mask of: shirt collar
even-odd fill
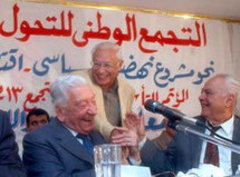
[[[233,114],[232,117],[223,123],[221,125],[222,130],[223,129],[225,133],[229,135],[232,131],[233,130],[234,116]]]
[[[118,88],[118,80],[116,79],[112,87],[109,88],[106,92],[112,92],[113,93],[117,92]],[[103,92],[105,92],[105,91],[104,89]]]
[[[74,130],[71,130],[73,129],[66,127],[68,126],[62,125],[75,137],[76,137],[78,133]]]
[[[217,126],[220,126],[222,131],[227,135],[231,135],[231,134],[233,130],[234,116],[233,114],[230,119],[229,119],[223,123]],[[208,122],[206,122],[206,124],[210,129],[212,125]]]

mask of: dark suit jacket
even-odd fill
[[[166,171],[172,171],[177,172],[181,171],[186,172],[192,168],[198,168],[200,160],[201,150],[203,141],[199,138],[193,135],[187,135],[179,131],[174,138],[170,145],[166,151],[162,151],[155,146],[151,141],[147,141],[141,151],[142,163],[147,166],[149,166],[153,174]],[[240,120],[237,116],[234,121],[233,140],[240,143]],[[232,163],[232,167],[233,173],[235,173],[240,162],[240,155],[233,152],[231,157]],[[195,127],[195,129],[201,132],[205,132],[205,128]],[[203,120],[203,118],[199,117],[197,118]]]
[[[23,142],[24,151],[23,152],[23,161],[27,169],[28,177],[95,177],[94,164],[94,160],[93,155],[90,155],[71,133],[57,120],[59,119],[53,119],[49,124],[30,133],[25,136]],[[95,131],[91,131],[90,135],[93,141],[94,145],[101,144],[105,143],[105,141],[99,132]]]
[[[25,177],[26,175],[18,153],[18,147],[16,141],[15,143],[15,138],[14,133],[9,122],[8,115],[6,112],[0,110],[0,177]]]

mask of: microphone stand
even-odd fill
[[[170,121],[171,123],[171,128],[173,128],[173,127],[177,130],[185,133],[186,134],[192,134],[197,136],[201,139],[205,141],[210,142],[216,145],[219,145],[225,147],[238,154],[240,154],[240,145],[237,145],[223,139],[215,138],[209,135],[207,135],[194,129],[189,126],[182,124],[174,122],[174,123]]]

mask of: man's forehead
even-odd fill
[[[202,89],[202,91],[209,91],[216,92],[220,92],[224,90],[225,90],[226,84],[225,86],[224,79],[220,78],[211,78],[213,79],[208,80],[204,85]]]
[[[209,79],[205,84],[206,87],[210,87],[219,86],[217,87],[221,86],[224,86],[225,85],[224,82],[225,81],[224,78],[219,77],[216,77]]]
[[[95,52],[95,53],[102,52],[115,52],[117,51],[113,48],[98,48]]]
[[[70,93],[83,90],[89,90],[90,89],[91,91],[91,86],[87,83],[83,84],[77,84],[71,87],[69,87],[68,92],[69,93]]]
[[[100,49],[96,50],[93,56],[95,57],[93,58],[99,57],[99,55],[104,56],[116,56],[116,53],[117,51],[111,48],[106,48],[108,49]]]
[[[42,114],[38,115],[32,115],[31,114],[30,119],[39,119],[42,118],[40,119],[45,118],[47,119],[47,115],[45,114]]]

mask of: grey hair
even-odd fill
[[[238,109],[237,103],[238,104],[240,100],[239,99],[240,86],[240,82],[234,79],[231,75],[227,74],[218,74],[213,77],[219,77],[224,79],[225,81],[226,88],[226,92],[229,94],[233,94],[235,97],[235,104],[234,108],[233,108],[235,112],[240,112],[236,109]]]
[[[228,93],[236,95],[238,94],[240,87],[240,83],[231,76],[232,75],[226,74],[218,74],[213,77],[219,77],[224,79],[225,81],[226,87],[227,85],[227,91],[226,89],[227,93]]]
[[[73,75],[70,75],[66,76],[62,76],[57,78],[56,81],[51,84],[50,89],[50,93],[53,105],[59,104],[63,106],[66,106],[68,98],[68,92],[69,88],[72,88],[76,86],[86,85],[87,84],[86,80],[82,77],[77,76]]]
[[[100,49],[112,49],[116,51],[116,55],[117,59],[121,60],[122,58],[122,53],[121,49],[117,44],[110,42],[102,42],[98,44],[92,49],[91,54],[92,52],[92,61],[94,58],[95,52]]]

